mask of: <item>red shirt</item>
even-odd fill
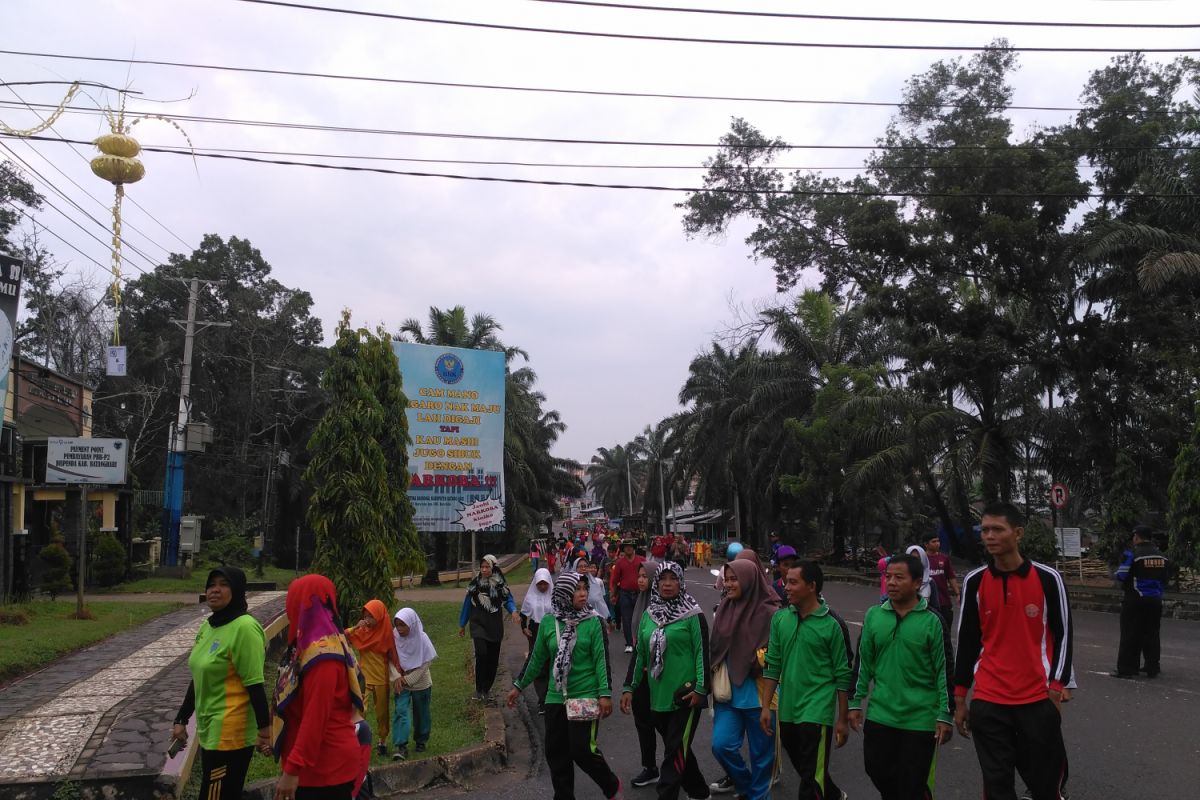
[[[968,574],[963,583],[958,650],[955,662],[955,695],[964,698],[973,683],[975,699],[1006,705],[1023,705],[1047,699],[1048,689],[1062,690],[1072,676],[1072,629],[1068,596],[1061,577],[1053,568],[1026,559],[1015,571],[1004,573],[990,566],[981,567]]]
[[[944,607],[953,606],[953,599],[950,590],[949,581],[957,578],[949,557],[944,553],[939,552],[928,556],[929,564],[929,574],[939,593],[940,605]]]
[[[610,577],[610,587],[627,591],[638,591],[637,583],[640,565],[645,561],[644,557],[635,554],[631,560],[623,555],[617,558],[612,566]]]
[[[314,662],[302,677],[298,693],[283,711],[286,729],[281,752],[281,763],[285,772],[298,775],[300,787],[334,786],[357,780],[361,766],[361,753],[349,699],[348,671],[344,662],[331,660]]]

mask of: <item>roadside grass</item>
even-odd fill
[[[439,654],[431,669],[433,677],[432,708],[433,724],[427,752],[416,754],[410,741],[410,760],[432,757],[461,749],[483,740],[484,724],[482,706],[470,699],[475,687],[468,675],[468,666],[473,660],[472,640],[468,637],[458,638],[458,604],[453,602],[429,601],[406,603],[401,599],[401,606],[411,606],[419,615]],[[280,775],[279,766],[271,759],[256,753],[252,759],[246,780],[247,785]],[[198,757],[181,800],[198,800],[200,776]],[[268,693],[273,689],[278,665],[269,658],[264,673]],[[394,763],[390,758],[394,750],[390,739],[386,742],[389,754],[384,757],[373,751],[372,768]],[[365,714],[373,734],[373,746],[379,744],[373,705]]]
[[[207,575],[212,566],[204,565],[196,567],[189,578],[179,578],[152,576],[115,585],[106,589],[98,589],[92,590],[98,593],[122,594],[127,593],[200,593],[204,591]],[[264,574],[262,578],[257,577],[251,567],[246,569],[248,580],[252,582],[263,581],[275,582],[278,590],[284,590],[297,576],[293,570],[269,566],[264,568]]]
[[[169,602],[152,602],[109,601],[89,603],[86,607],[95,617],[94,621],[69,618],[77,608],[74,600],[38,601],[0,606],[0,616],[7,617],[23,615],[29,619],[27,624],[0,624],[0,682],[4,682],[37,669],[59,657],[92,644],[164,614],[181,608],[181,604]]]

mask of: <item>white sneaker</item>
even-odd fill
[[[624,653],[628,654],[633,652],[634,651],[632,646],[628,645],[624,647]]]

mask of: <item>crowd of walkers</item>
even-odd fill
[[[980,536],[990,561],[964,577],[961,588],[949,562],[930,541],[882,559],[881,603],[868,609],[855,649],[846,624],[823,598],[823,569],[780,542],[773,548],[774,584],[756,552],[744,548],[718,571],[719,602],[711,616],[687,590],[684,566],[675,560],[647,560],[630,542],[610,568],[610,598],[631,659],[620,692],[619,710],[634,717],[642,770],[629,780],[634,787],[655,786],[659,800],[700,799],[724,791],[749,800],[768,798],[786,759],[799,778],[799,800],[833,800],[846,797],[831,774],[831,755],[854,732],[863,735],[863,769],[884,800],[919,800],[933,796],[937,747],[958,733],[973,740],[988,800],[1017,800],[1016,778],[1019,774],[1033,800],[1066,798],[1067,758],[1061,730],[1061,708],[1073,689],[1071,614],[1060,574],[1020,554],[1024,518],[1011,504],[999,503],[984,508]],[[533,684],[546,721],[546,752],[556,800],[574,798],[575,765],[609,798],[624,798],[624,782],[607,766],[598,743],[599,723],[612,713],[613,687],[603,612],[590,605],[587,570],[577,557],[555,578],[548,570],[536,574],[521,613],[532,646],[507,700],[512,705]],[[709,784],[691,747],[707,707],[712,707],[712,752],[723,773]],[[960,598],[957,654],[949,642],[953,602]]]
[[[1074,687],[1071,613],[1063,580],[1055,570],[1020,554],[1024,522],[1017,508],[1001,502],[983,509],[980,534],[989,562],[958,579],[934,538],[894,555],[880,554],[881,601],[867,610],[855,648],[846,622],[824,600],[822,567],[774,539],[769,565],[747,548],[714,572],[721,599],[706,610],[687,589],[685,559],[647,559],[630,540],[589,549],[576,542],[535,570],[519,608],[495,556],[484,555],[462,601],[459,635],[474,639],[476,698],[488,701],[495,683],[506,618],[520,624],[528,655],[506,698],[511,706],[532,686],[545,728],[545,754],[556,800],[574,798],[576,766],[609,798],[623,798],[625,786],[599,749],[600,724],[615,711],[609,636],[619,626],[629,658],[616,707],[632,718],[640,750],[640,771],[628,778],[634,788],[654,785],[659,800],[732,792],[748,800],[768,798],[787,760],[799,779],[799,800],[845,799],[831,772],[831,754],[855,732],[863,736],[863,770],[884,800],[916,800],[933,797],[937,747],[957,733],[973,741],[988,800],[1017,800],[1017,774],[1033,800],[1064,799],[1068,768],[1060,714]],[[343,800],[357,796],[372,755],[371,706],[378,753],[407,759],[410,740],[423,752],[432,731],[430,664],[438,654],[415,609],[402,607],[391,619],[385,601],[369,600],[354,627],[342,627],[333,582],[315,573],[292,581],[287,593],[288,643],[270,699],[264,686],[265,633],[247,610],[245,574],[231,566],[209,574],[205,598],[212,613],[202,625],[187,664],[193,677],[172,729],[181,744],[195,714],[204,800],[239,797],[255,749],[282,765],[275,800]],[[1141,529],[1116,576],[1128,589],[1117,677],[1159,672],[1157,628],[1166,561]],[[702,773],[692,745],[711,707],[711,751],[722,772],[710,783]],[[958,601],[957,652],[949,634]]]

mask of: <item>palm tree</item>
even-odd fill
[[[641,489],[646,463],[638,459],[635,447],[631,444],[598,448],[587,469],[588,483],[596,499],[611,517],[624,513],[633,514],[633,505],[641,496]]]
[[[634,453],[644,460],[643,511],[665,520],[666,503],[670,503],[679,482],[675,459],[681,440],[677,426],[679,418],[673,415],[662,420],[654,426],[649,425],[630,443]]]

